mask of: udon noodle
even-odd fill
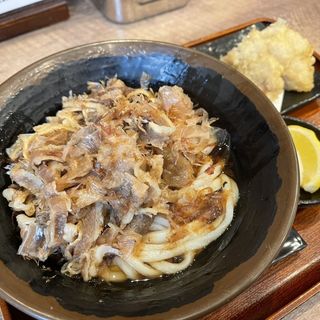
[[[114,77],[106,82],[88,83],[89,93],[62,98],[62,109],[54,116],[47,117],[46,123],[35,126],[33,133],[20,134],[15,143],[6,150],[11,162],[6,169],[13,183],[2,193],[15,213],[22,241],[17,253],[26,259],[45,261],[51,255],[58,252],[66,259],[61,271],[69,276],[80,275],[86,281],[96,277],[112,282],[136,279],[153,278],[182,271],[191,265],[197,253],[223,234],[231,223],[238,198],[237,184],[224,172],[230,140],[227,131],[211,125],[216,119],[210,119],[204,109],[194,107],[189,97],[177,86],[162,86],[157,93],[143,86],[137,89],[126,86],[124,82]]]

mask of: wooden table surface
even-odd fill
[[[319,35],[320,25],[320,0],[235,0],[231,1],[207,0],[191,0],[184,8],[147,19],[132,24],[122,25],[112,23],[105,19],[102,15],[94,6],[90,0],[73,0],[68,2],[70,6],[70,19],[66,21],[4,41],[0,43],[0,83],[24,67],[41,58],[61,50],[86,43],[111,39],[123,39],[130,38],[158,40],[182,44],[214,32],[220,31],[258,17],[284,18],[296,29],[308,38],[313,44],[316,50],[320,52],[320,39]]]
[[[112,39],[124,39],[128,38],[157,40],[183,44],[215,32],[223,30],[258,17],[284,18],[297,30],[310,40],[316,50],[320,53],[320,0],[305,0],[302,5],[300,0],[284,0],[280,1],[250,0],[225,1],[211,0],[190,0],[186,7],[132,24],[120,25],[109,22],[95,8],[89,0],[75,1],[69,1],[71,19],[0,43],[0,83],[24,67],[35,61],[52,53],[78,45],[91,42]],[[254,285],[224,307],[205,317],[206,320],[223,319],[262,319],[274,313],[269,319],[276,320],[288,315],[286,319],[311,319],[310,314],[317,315],[315,319],[320,319],[320,294],[318,294],[320,286],[316,284],[320,279],[320,241],[318,237],[320,230],[320,207],[316,206],[299,212],[294,225],[308,243],[314,244],[301,252],[272,266],[264,274]],[[307,110],[294,114],[307,119],[320,126],[319,100]],[[14,313],[13,319],[26,319],[19,313]],[[298,310],[294,316],[290,315],[291,310]],[[299,303],[307,300],[311,302],[308,304]],[[284,307],[281,312],[279,306]],[[307,259],[310,263],[306,264]]]

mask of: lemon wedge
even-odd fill
[[[293,140],[296,150],[299,163],[300,175],[300,184],[303,189],[308,192],[312,193],[320,188],[320,142],[317,137],[313,131],[304,127],[296,125],[289,125],[288,128]]]

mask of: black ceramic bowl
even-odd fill
[[[142,71],[151,75],[151,85],[154,90],[164,84],[176,84],[182,87],[194,102],[205,108],[211,116],[219,117],[218,125],[228,130],[232,140],[232,166],[240,191],[240,198],[232,225],[220,238],[205,249],[188,269],[176,275],[156,280],[118,284],[96,283],[85,283],[78,279],[72,279],[61,275],[55,262],[51,260],[41,268],[32,261],[25,261],[16,253],[20,240],[12,221],[11,212],[4,199],[0,196],[0,293],[3,298],[18,308],[38,318],[59,319],[85,319],[88,314],[92,320],[104,317],[119,319],[124,316],[137,317],[144,316],[144,319],[179,319],[194,318],[222,305],[248,287],[268,266],[277,254],[291,227],[295,215],[298,197],[298,177],[297,162],[292,142],[284,122],[269,101],[251,82],[229,67],[201,53],[168,44],[145,41],[117,41],[86,45],[56,54],[27,67],[0,86],[0,139],[2,156],[20,132],[30,131],[33,125],[44,120],[45,116],[53,114],[60,108],[62,95],[67,95],[71,88],[75,94],[86,90],[86,82],[99,80],[116,75],[132,86],[138,86]],[[8,182],[2,166],[1,171],[1,184],[3,189]]]

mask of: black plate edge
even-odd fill
[[[251,27],[255,25],[258,30],[262,30],[271,24],[273,22],[269,19],[265,17],[265,21],[262,17],[261,20],[255,21],[250,22],[244,26],[239,26],[239,29],[231,32],[226,31],[226,34],[217,37],[195,45],[191,46],[191,48],[205,53],[219,59],[218,54],[218,50],[210,50],[210,46],[206,48],[210,43],[215,45],[219,47],[219,44],[224,42],[227,38],[227,45],[228,51],[233,47],[241,40],[240,37],[236,39],[237,36],[242,34],[245,35],[249,32]],[[320,71],[315,70],[314,79],[314,88],[309,92],[295,92],[285,91],[285,93],[280,113],[283,115],[285,115],[292,111],[297,110],[303,107],[307,104],[311,102],[320,97]],[[313,55],[316,60],[315,64],[320,63],[319,54],[315,51]],[[227,53],[222,49],[223,54]],[[233,46],[229,45],[233,44]]]
[[[318,139],[320,140],[320,128],[317,127],[313,124],[307,121],[297,118],[290,116],[288,116],[284,115],[283,118],[286,124],[289,125],[298,125],[314,131]],[[307,200],[301,199],[300,199],[298,204],[299,208],[303,208],[306,207],[320,204],[320,190],[316,191],[317,198],[313,199],[311,198]],[[307,196],[309,194],[302,190],[299,192],[304,194],[303,195]]]

